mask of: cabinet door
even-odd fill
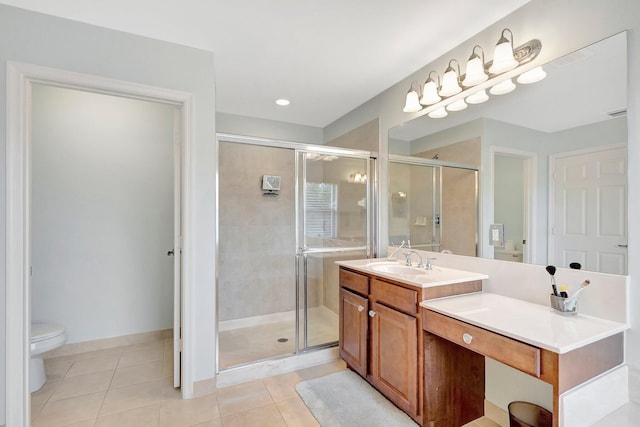
[[[364,377],[367,375],[367,349],[368,327],[368,300],[360,296],[341,288],[340,293],[339,340],[339,353],[342,359],[355,371]]]
[[[371,381],[380,391],[397,405],[411,415],[416,415],[418,411],[418,353],[417,349],[418,333],[418,323],[416,318],[400,312],[373,301],[370,314],[371,320]]]

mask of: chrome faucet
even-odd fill
[[[417,265],[418,268],[422,268],[424,265],[423,266],[423,261],[421,255],[417,252],[413,250],[411,250],[406,252],[402,255],[404,255],[406,259],[406,263],[407,267],[412,265],[411,260],[411,255],[413,254],[417,255],[419,259],[419,263]]]
[[[431,261],[435,260],[437,258],[428,257],[427,256],[426,261],[425,269],[431,271],[432,269],[432,265]]]
[[[403,240],[400,245],[400,246],[395,249],[391,254],[391,255],[388,256],[388,260],[391,261],[392,261],[399,250],[404,247],[405,243],[405,241]]]

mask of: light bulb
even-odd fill
[[[528,71],[522,74],[517,78],[517,82],[523,84],[528,84],[538,82],[546,77],[546,72],[539,66]]]
[[[428,114],[429,117],[434,118],[443,118],[447,116],[449,114],[448,113],[443,106],[429,113]]]
[[[417,91],[411,89],[406,96],[406,102],[402,112],[419,112],[422,108],[419,101],[419,97]]]
[[[446,106],[447,111],[459,111],[463,110],[468,107],[466,103],[465,103],[464,99],[460,99]]]
[[[508,93],[512,91],[516,88],[515,84],[513,83],[511,79],[507,79],[491,87],[490,92],[493,95],[500,95]]]
[[[466,102],[469,104],[479,104],[485,102],[489,99],[489,97],[486,92],[487,91],[483,89],[483,90],[477,92],[470,95],[466,98]]]

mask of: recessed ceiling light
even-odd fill
[[[290,103],[291,102],[287,99],[278,99],[274,102],[278,105],[281,106],[288,106]]]

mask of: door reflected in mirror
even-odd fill
[[[478,240],[477,256],[553,265],[569,268],[569,263],[579,263],[582,269],[617,274],[627,274],[627,229],[626,147],[627,142],[626,97],[627,41],[623,32],[543,65],[548,77],[534,85],[518,85],[514,92],[501,96],[493,96],[491,102],[473,106],[440,119],[421,116],[389,131],[389,153],[409,159],[417,157],[435,162],[477,164],[479,172],[479,221],[468,221],[473,226],[466,232]],[[413,211],[412,207],[427,203],[419,195],[431,201],[432,181],[422,180],[422,188],[413,180],[410,191],[392,187],[407,176],[407,172],[399,172],[392,161],[389,166],[391,206],[394,192],[404,191],[410,194],[402,218],[389,215],[389,243],[399,243],[398,238],[418,236],[417,229],[425,216],[426,228],[433,229],[429,213]],[[445,246],[446,215],[440,211],[442,231],[440,241],[437,230],[415,243],[439,243],[433,250],[454,250]],[[490,246],[489,224],[500,223],[506,225],[503,247]],[[478,145],[478,161],[468,161],[469,151],[451,149],[457,145],[476,140]],[[439,196],[442,206],[456,202],[460,196],[443,189]],[[574,166],[553,171],[564,159],[572,159]],[[603,235],[607,238],[596,242],[584,240],[593,235]],[[609,154],[615,151],[618,156],[611,160]]]

